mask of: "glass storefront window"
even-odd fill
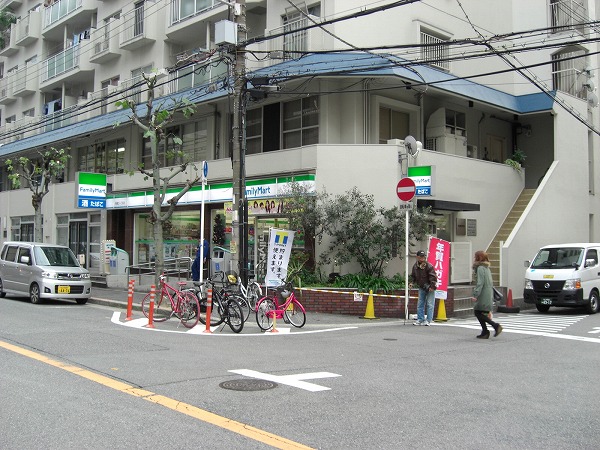
[[[174,212],[168,224],[163,230],[164,254],[165,259],[187,257],[194,258],[200,234],[200,215],[198,211],[193,211],[185,212]],[[135,215],[135,244],[134,253],[135,263],[140,264],[152,262],[155,258],[155,242],[153,234],[152,225],[148,220],[150,214],[146,213],[141,213]]]

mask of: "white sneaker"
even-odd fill
[[[431,326],[431,322],[427,321],[426,321],[422,324],[426,326]]]
[[[412,324],[415,326],[420,326],[424,324],[424,322],[420,321],[416,321]]]

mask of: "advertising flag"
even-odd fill
[[[294,237],[294,231],[281,229],[271,228],[269,232],[269,236],[268,257],[266,270],[265,283],[266,287],[272,287],[282,285],[282,280],[286,279],[289,260],[291,253],[292,245]]]
[[[434,267],[437,277],[437,282],[435,298],[447,299],[447,294],[449,277],[450,263],[450,242],[435,238],[431,238],[429,243],[428,260]]]

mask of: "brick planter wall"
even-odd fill
[[[360,317],[365,315],[369,294],[363,294],[362,301],[354,301],[353,290],[324,288],[320,290],[316,288],[296,290],[295,294],[308,312],[320,312],[325,313],[355,315]],[[374,313],[376,317],[389,318],[404,318],[404,291],[395,291],[388,295],[373,295]],[[408,310],[409,314],[416,314],[418,290],[410,290],[409,295]],[[444,302],[447,318],[453,317],[453,289],[449,287],[448,297]],[[437,318],[439,301],[436,301],[434,318]]]

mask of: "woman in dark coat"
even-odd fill
[[[473,268],[476,280],[476,285],[473,292],[474,308],[474,314],[480,323],[482,328],[482,333],[476,338],[485,339],[489,339],[490,333],[487,328],[487,324],[491,325],[495,331],[494,337],[498,336],[502,331],[502,326],[498,323],[494,322],[490,317],[490,313],[493,309],[493,286],[492,277],[490,269],[490,264],[487,253],[483,251],[477,251],[475,254]]]

